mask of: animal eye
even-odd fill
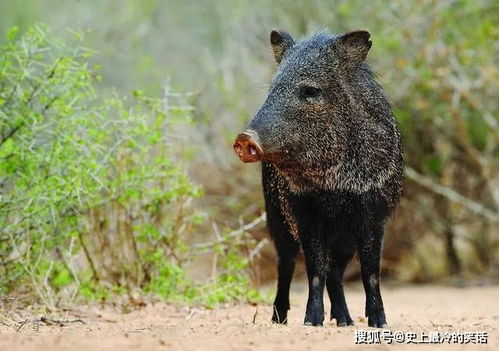
[[[317,98],[321,95],[321,89],[310,86],[305,86],[300,89],[300,97],[305,100],[309,100]]]

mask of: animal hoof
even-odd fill
[[[388,327],[387,323],[378,324],[376,323],[371,323],[370,322],[369,327],[378,328],[384,329],[388,328]]]
[[[278,309],[274,307],[274,310],[271,321],[274,323],[279,324],[287,324],[287,309],[279,311]]]
[[[368,325],[369,327],[378,328],[386,328],[387,324],[385,314],[383,309],[379,309],[375,309],[366,311],[366,316],[368,319]]]
[[[387,325],[385,317],[383,312],[383,314],[375,315],[368,317],[368,325],[369,327],[378,328],[387,328],[388,325]]]
[[[332,312],[330,320],[332,321],[334,318],[336,321],[336,323],[338,327],[352,326],[355,325],[353,321],[348,313],[348,312],[346,314],[342,313],[343,314],[333,314]]]
[[[304,326],[315,326],[313,327],[319,326],[323,326],[323,322],[317,322],[305,321],[304,324]]]
[[[277,324],[286,325],[287,323],[287,319],[283,320],[282,321],[277,318],[275,318],[273,317],[271,321],[272,323]]]

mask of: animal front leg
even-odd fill
[[[276,240],[276,248],[278,252],[278,281],[277,292],[273,307],[272,323],[287,324],[287,313],[290,308],[289,299],[289,292],[295,266],[296,257],[299,250],[299,245],[289,233],[287,236],[281,237]]]
[[[304,324],[314,326],[322,326],[324,319],[324,307],[323,298],[324,290],[328,268],[328,262],[324,246],[319,240],[318,238],[304,238],[302,242],[305,257],[309,288],[309,292],[305,317]]]
[[[363,231],[359,233],[359,246],[358,248],[361,266],[361,272],[363,284],[366,296],[366,305],[365,314],[368,319],[368,325],[371,327],[383,328],[387,327],[386,319],[380,290],[379,277],[382,240],[384,229],[383,224],[373,224],[369,226],[365,226]]]

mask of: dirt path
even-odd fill
[[[269,321],[272,306],[261,306],[239,305],[210,311],[175,307],[164,304],[153,304],[129,313],[120,313],[109,307],[103,310],[96,307],[82,307],[62,318],[82,318],[86,324],[75,322],[61,326],[30,322],[37,314],[17,313],[4,315],[0,322],[0,350],[12,351],[47,350],[53,351],[64,350],[218,350],[320,350],[324,349],[357,350],[367,347],[354,344],[355,332],[368,330],[366,321],[362,316],[364,295],[359,285],[347,286],[347,299],[352,316],[356,321],[356,327],[337,328],[333,323],[325,323],[324,328],[304,327],[302,323],[304,312],[306,289],[302,286],[294,287],[291,298],[292,304],[288,326],[272,325]],[[420,332],[488,332],[488,345],[462,345],[458,344],[424,345],[399,344],[397,348],[412,349],[466,349],[499,350],[499,287],[452,288],[431,286],[425,287],[383,288],[388,322],[392,331],[415,331],[420,338]],[[370,349],[382,350],[392,347],[383,341],[380,345],[369,345]],[[26,321],[22,326],[14,321]]]

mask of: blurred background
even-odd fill
[[[286,29],[297,39],[320,29],[342,32],[363,28],[371,32],[373,44],[369,57],[392,103],[402,131],[407,172],[403,199],[388,225],[382,267],[384,276],[402,282],[491,283],[499,279],[499,125],[498,112],[499,4],[492,0],[462,1],[350,1],[216,0],[179,1],[173,0],[44,1],[0,0],[0,42],[12,51],[2,59],[2,138],[16,127],[11,116],[17,115],[20,122],[38,108],[43,123],[36,116],[30,135],[19,132],[9,139],[16,147],[2,141],[0,155],[6,159],[14,149],[21,157],[0,174],[2,202],[1,237],[3,290],[33,294],[54,305],[62,298],[88,297],[102,299],[115,292],[147,291],[169,299],[201,298],[208,304],[233,298],[258,299],[255,289],[275,277],[273,246],[266,238],[259,165],[241,165],[231,150],[232,141],[264,100],[275,65],[268,42],[271,29]],[[91,135],[92,127],[107,135],[94,139],[81,138],[93,146],[103,144],[94,154],[76,149],[70,161],[64,144],[59,161],[52,169],[74,167],[72,186],[67,184],[67,173],[47,173],[39,189],[23,197],[19,189],[35,189],[33,184],[18,183],[34,178],[17,170],[20,160],[34,162],[38,170],[54,161],[24,159],[31,153],[53,153],[55,143],[34,149],[28,141],[67,138],[63,133],[40,137],[41,124],[53,129],[75,113],[45,104],[52,98],[73,107],[71,96],[79,96],[83,85],[93,91],[76,102],[80,115],[94,117],[74,122],[75,136]],[[50,69],[58,73],[62,57],[72,57],[78,65],[65,67],[68,75],[53,83]],[[86,78],[60,99],[60,91],[76,72],[86,72]],[[77,197],[54,199],[55,189],[65,195],[76,184],[83,189]],[[32,74],[47,88],[30,90],[38,85],[25,82]],[[40,207],[32,209],[34,223],[22,216],[35,202]],[[133,141],[133,145],[112,148],[119,139]],[[347,272],[347,279],[358,278],[355,263]],[[81,172],[94,166],[96,171],[82,181]],[[20,95],[18,103],[9,105],[11,93]],[[42,58],[28,54],[30,42]],[[166,159],[149,159],[151,155],[166,155]],[[103,157],[101,151],[108,148],[110,156]],[[37,75],[37,66],[48,75]],[[22,66],[23,59],[36,61]],[[127,181],[116,182],[124,173]],[[102,175],[99,163],[108,171]],[[156,116],[167,116],[159,123]],[[48,92],[44,99],[38,92]]]

